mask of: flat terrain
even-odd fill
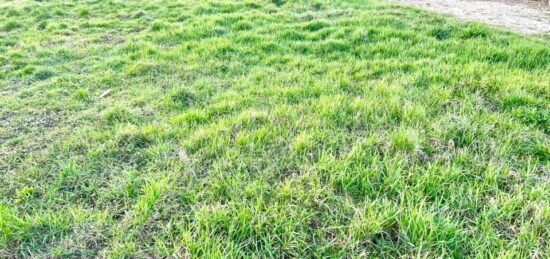
[[[550,34],[550,6],[548,6],[548,0],[456,0],[394,0],[397,2],[408,4],[434,11],[455,16],[459,18],[487,23],[496,26],[528,34]]]
[[[17,1],[0,2],[0,257],[106,257],[113,258],[176,257],[211,258],[222,257],[468,257],[549,258],[550,249],[550,41],[546,38],[529,37],[471,22],[458,21],[429,12],[392,3],[359,0],[341,1],[174,1]]]

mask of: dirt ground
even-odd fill
[[[547,0],[540,1],[530,0],[438,0],[395,0],[395,1],[416,6],[430,10],[447,14],[463,19],[479,21],[496,26],[501,27],[528,34],[550,34],[550,8]]]

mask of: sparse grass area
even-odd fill
[[[0,257],[197,257],[324,257],[389,256],[548,258],[550,254],[550,45],[549,40],[517,35],[473,23],[460,22],[415,9],[374,1],[196,1],[20,1],[0,2]]]

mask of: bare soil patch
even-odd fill
[[[463,19],[478,21],[484,22],[488,24],[509,29],[528,34],[550,34],[550,9],[547,1],[521,0],[498,0],[494,1],[464,0],[395,0],[398,2],[412,5],[434,11],[451,15]]]

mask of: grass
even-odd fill
[[[198,1],[36,1],[24,0],[0,2],[0,257],[264,257],[517,257],[548,258],[550,254],[550,43],[548,39],[515,34],[476,23],[462,22],[409,7],[374,1]]]

